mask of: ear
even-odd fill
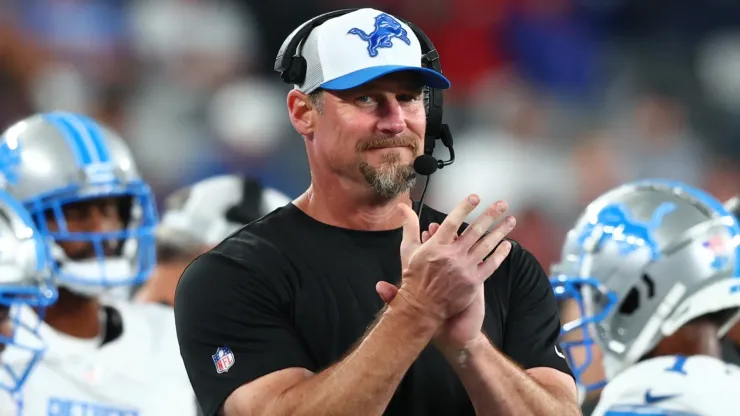
[[[315,114],[313,106],[307,95],[295,89],[293,89],[288,93],[287,102],[290,120],[297,132],[303,136],[309,136],[314,132]]]

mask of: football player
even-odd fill
[[[726,415],[736,413],[735,395],[740,389],[740,368],[721,362],[720,339],[737,320],[740,306],[740,253],[738,246],[740,231],[737,220],[715,199],[701,191],[680,183],[661,180],[647,180],[627,184],[607,192],[590,204],[567,235],[560,261],[553,269],[551,280],[557,297],[570,300],[578,306],[578,318],[563,325],[564,335],[574,335],[561,345],[579,383],[587,390],[600,387],[606,382],[593,415]],[[584,380],[584,371],[591,364],[594,346],[601,350],[605,380]]]
[[[158,221],[153,197],[149,187],[140,177],[128,146],[117,134],[84,115],[55,112],[35,115],[11,126],[0,138],[0,170],[6,179],[6,189],[29,211],[53,258],[52,270],[58,289],[58,301],[46,310],[38,332],[48,348],[24,386],[24,416],[87,414],[164,415],[195,415],[196,411],[194,396],[179,356],[172,309],[162,305],[100,302],[101,295],[111,288],[137,284],[147,279],[155,264],[154,231]],[[37,315],[31,311],[21,317],[21,322],[34,319]]]
[[[728,333],[723,343],[723,357],[725,361],[738,365],[740,365],[740,324],[736,324]],[[726,209],[731,213],[740,221],[740,194],[728,200],[725,204]]]
[[[176,285],[186,266],[199,255],[210,249],[239,228],[289,203],[290,198],[277,190],[263,186],[258,180],[234,175],[219,175],[201,181],[173,192],[165,201],[165,210],[156,233],[157,255],[157,265],[153,276],[136,295],[137,300],[147,302],[157,302],[173,306]]]
[[[32,370],[43,354],[44,346],[36,331],[37,325],[18,325],[18,318],[22,307],[34,308],[41,313],[56,300],[57,293],[51,280],[51,266],[49,256],[45,245],[26,210],[6,192],[0,190],[0,415],[19,415],[22,404],[22,387]],[[8,356],[12,365],[3,359]]]

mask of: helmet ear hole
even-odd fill
[[[619,309],[619,313],[625,315],[630,315],[636,311],[639,307],[640,303],[640,293],[637,288],[633,287],[628,294],[624,298],[620,305]]]
[[[646,274],[643,274],[640,282],[645,286],[641,288],[633,287],[624,299],[620,305],[619,313],[628,316],[635,312],[640,306],[641,298],[641,294],[645,295],[647,299],[652,299],[655,295],[655,283],[653,279]]]

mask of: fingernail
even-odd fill
[[[470,197],[469,195],[468,201],[473,205],[477,205],[480,201],[477,195],[471,195]]]
[[[505,212],[508,208],[508,206],[506,203],[506,202],[501,201],[497,203],[496,204],[496,209],[501,213]]]
[[[506,222],[507,220],[507,224],[513,227],[516,223],[516,221],[514,217],[510,216],[511,217],[507,217]]]

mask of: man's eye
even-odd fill
[[[421,94],[417,95],[409,94],[403,94],[398,97],[398,100],[402,102],[412,102],[421,99]]]

